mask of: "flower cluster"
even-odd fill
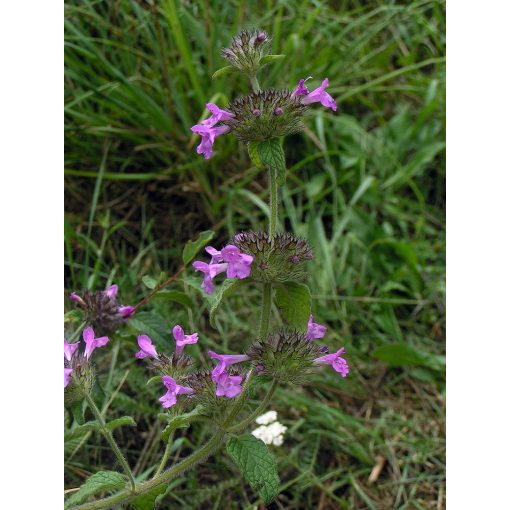
[[[230,47],[222,50],[222,56],[227,59],[232,66],[249,75],[254,75],[260,67],[260,59],[269,52],[271,39],[264,31],[258,30],[252,31],[243,31],[238,35],[233,38]]]
[[[86,320],[101,332],[107,333],[115,331],[124,324],[125,321],[134,314],[135,310],[133,306],[119,304],[117,300],[118,287],[115,283],[103,291],[93,292],[86,290],[81,297],[75,292],[70,294],[70,299],[80,305],[86,312]]]
[[[238,375],[231,375],[228,370],[231,365],[250,360],[248,355],[222,355],[218,354],[213,351],[209,351],[209,356],[214,360],[218,360],[218,363],[211,373],[211,376],[216,385],[216,396],[224,396],[230,398],[237,396],[242,390],[242,376]]]
[[[202,140],[197,149],[197,154],[203,154],[207,160],[212,156],[214,140],[220,135],[231,132],[240,140],[244,142],[261,142],[272,138],[285,136],[300,131],[303,127],[302,118],[309,105],[317,103],[336,112],[337,108],[335,100],[325,89],[330,85],[327,78],[323,80],[320,86],[310,91],[305,84],[311,77],[299,81],[298,85],[293,91],[287,90],[271,90],[256,91],[232,101],[225,110],[210,102],[206,106],[212,115],[208,118],[190,129],[201,136]]]
[[[293,281],[302,281],[306,276],[305,263],[313,258],[312,250],[306,241],[290,233],[277,233],[271,238],[267,232],[257,232],[249,231],[239,233],[234,236],[231,243],[236,246],[243,252],[253,257],[251,277],[255,281],[266,283]]]
[[[83,332],[83,339],[85,346],[83,353],[79,352],[80,341],[70,343],[64,337],[64,400],[66,406],[70,405],[77,401],[83,399],[84,395],[92,389],[95,378],[95,373],[90,361],[93,351],[97,348],[105,346],[109,341],[109,337],[96,337],[94,330],[90,327],[86,327]]]
[[[268,412],[260,416],[255,420],[259,427],[252,431],[252,435],[262,440],[265,444],[279,446],[283,445],[283,435],[288,428],[277,421],[277,411],[268,411]]]
[[[205,248],[206,252],[211,256],[211,261],[207,263],[200,261],[195,261],[192,265],[196,271],[204,273],[204,278],[201,286],[207,294],[211,294],[214,290],[213,279],[221,273],[226,272],[228,278],[237,278],[242,279],[247,278],[250,274],[250,267],[253,261],[253,256],[243,253],[236,245],[227,245],[220,252],[211,246]]]

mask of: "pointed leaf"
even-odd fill
[[[248,155],[249,153],[250,158],[255,166],[260,169],[264,169],[264,165],[263,165],[259,155],[257,147],[258,147],[258,143],[256,142],[248,142],[247,145]]]
[[[172,290],[163,290],[158,292],[154,295],[153,299],[165,299],[182,304],[184,307],[192,308],[192,302],[189,296],[182,291]]]
[[[71,429],[65,432],[64,439],[65,441],[69,441],[75,439],[84,435],[85,433],[96,430],[100,430],[100,425],[98,421],[94,420],[95,421],[90,421],[80,425],[75,426]]]
[[[280,185],[284,185],[286,180],[286,174],[285,157],[280,138],[272,138],[268,140],[258,143],[257,148],[257,152],[260,158],[261,163],[265,166],[273,168],[276,172],[277,178],[277,183]]]
[[[300,331],[307,331],[308,319],[311,312],[311,294],[308,286],[302,283],[292,282],[286,282],[276,287],[275,298],[276,303],[286,321],[293,327]]]
[[[275,498],[279,491],[279,479],[277,471],[277,467],[275,459],[264,442],[250,434],[232,437],[228,442],[226,447],[229,454],[236,463],[244,477],[252,487],[255,490],[259,493],[268,505]]]
[[[124,476],[120,473],[111,471],[100,471],[89,477],[85,483],[81,486],[79,491],[72,495],[66,502],[64,508],[67,509],[74,505],[79,504],[89,497],[99,492],[110,491],[123,488],[126,483]]]
[[[203,414],[204,407],[200,405],[194,409],[187,413],[169,418],[168,424],[165,428],[162,433],[162,439],[166,444],[171,433],[178,428],[185,428],[189,427],[190,423],[196,419]]]
[[[106,427],[111,431],[112,431],[116,428],[123,426],[136,426],[136,423],[134,419],[130,416],[124,416],[119,418],[118,418],[111,421],[106,424]]]
[[[200,233],[198,238],[194,241],[188,241],[184,247],[182,255],[183,261],[185,265],[189,264],[195,257],[201,249],[207,245],[213,238],[215,234],[213,231],[208,230]]]
[[[220,77],[231,73],[235,71],[236,69],[235,67],[231,65],[227,65],[227,66],[221,68],[214,72],[211,79],[215,79]]]
[[[260,68],[270,63],[283,59],[287,55],[281,54],[270,54],[262,57],[259,62],[260,64]]]

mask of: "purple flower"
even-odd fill
[[[298,86],[294,90],[291,95],[291,97],[293,97],[301,95],[306,95],[310,93],[309,89],[303,84],[307,81],[312,78],[311,76],[307,78],[299,80]]]
[[[214,277],[223,272],[227,270],[227,263],[217,264],[208,264],[201,261],[197,261],[192,264],[196,271],[204,272],[204,279],[201,286],[207,294],[211,294],[214,290],[214,286],[212,281]]]
[[[225,125],[221,125],[217,127],[209,126],[200,124],[198,125],[194,125],[191,129],[193,132],[198,133],[202,138],[202,142],[197,146],[196,153],[204,155],[205,159],[210,159],[212,155],[213,151],[212,150],[214,142],[217,136],[227,133],[231,129]]]
[[[315,359],[314,360],[315,363],[321,365],[327,364],[333,366],[334,370],[340,373],[342,377],[346,377],[349,372],[349,367],[347,361],[340,356],[345,353],[345,349],[342,347],[335,353],[325,355]]]
[[[85,356],[88,360],[92,353],[96,348],[101,347],[105,345],[109,342],[109,338],[105,336],[105,337],[94,338],[96,337],[94,331],[90,326],[83,331],[83,339],[86,345],[85,352]]]
[[[118,285],[114,284],[109,287],[110,288],[105,289],[104,293],[109,297],[113,299],[117,297],[116,296],[118,291]]]
[[[179,354],[183,351],[185,345],[192,344],[196,344],[198,340],[198,333],[193,333],[190,335],[185,335],[183,328],[179,325],[175,325],[173,329],[173,335],[176,342],[176,353]]]
[[[207,109],[213,114],[208,118],[201,122],[201,125],[207,126],[211,127],[216,125],[218,122],[234,118],[234,114],[225,110],[223,110],[213,103],[207,103],[206,105]]]
[[[219,362],[212,372],[212,379],[216,382],[218,377],[230,366],[237,363],[249,360],[249,356],[245,355],[219,355],[213,351],[209,351],[209,356],[213,359],[219,360]]]
[[[64,357],[70,362],[73,355],[78,347],[79,343],[79,341],[76,342],[71,344],[64,338]]]
[[[121,305],[118,310],[122,317],[126,319],[131,317],[134,315],[135,311],[135,307],[130,305]]]
[[[301,100],[302,104],[311,104],[319,101],[322,105],[335,111],[337,110],[337,106],[335,100],[324,89],[328,87],[329,83],[327,78],[323,80],[323,81],[320,87],[317,88],[305,95]],[[299,84],[298,87],[299,90]]]
[[[307,338],[310,340],[323,338],[327,330],[325,326],[318,323],[314,323],[312,314],[310,314],[308,323]]]
[[[156,359],[160,359],[150,337],[146,335],[140,335],[137,339],[138,344],[141,349],[135,355],[137,359],[142,359],[149,356]]]
[[[70,300],[74,301],[85,307],[86,307],[86,303],[83,300],[76,292],[72,292],[69,297],[70,297]]]
[[[226,245],[221,251],[222,258],[228,264],[227,269],[227,278],[236,278],[243,279],[249,276],[250,272],[250,267],[253,261],[253,256],[241,253],[240,249],[233,245]]]
[[[241,385],[242,381],[242,376],[230,376],[227,372],[223,372],[215,379],[216,387],[216,396],[224,396],[228,398],[232,398],[238,395],[243,390]]]
[[[223,258],[222,257],[221,251],[217,250],[214,247],[210,246],[206,246],[205,250],[210,256],[211,254],[211,264],[216,264],[220,262],[222,262]]]
[[[72,372],[73,372],[73,369],[64,367],[64,388],[66,388],[70,381]]]
[[[167,390],[166,394],[159,398],[159,400],[164,408],[169,408],[176,404],[176,397],[180,394],[186,394],[193,393],[193,389],[185,386],[178,385],[175,381],[171,376],[166,375],[162,377],[162,381],[165,386]]]

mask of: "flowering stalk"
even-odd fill
[[[92,412],[99,423],[101,431],[108,442],[112,450],[116,456],[129,479],[131,491],[134,492],[136,485],[134,476],[125,458],[113,437],[112,432],[108,429],[100,411],[87,391],[84,396]]]

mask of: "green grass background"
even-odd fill
[[[332,370],[323,370],[307,387],[278,389],[272,406],[288,429],[284,445],[276,449],[283,492],[270,509],[442,509],[445,504],[444,389],[445,199],[445,5],[443,1],[219,1],[67,1],[65,8],[65,278],[66,292],[118,283],[123,303],[134,303],[148,292],[141,278],[176,271],[184,243],[202,230],[216,230],[214,245],[219,246],[238,230],[261,227],[268,217],[266,177],[251,165],[244,146],[228,135],[215,143],[215,156],[208,162],[196,153],[190,127],[204,115],[204,103],[211,101],[223,106],[249,89],[242,75],[211,80],[212,72],[226,64],[218,53],[241,28],[261,27],[273,36],[273,53],[285,53],[287,58],[264,69],[260,76],[261,87],[295,87],[299,79],[312,75],[315,83],[327,76],[339,107],[336,113],[317,107],[308,115],[307,130],[284,141],[288,170],[287,186],[282,190],[281,227],[308,238],[316,257],[310,265],[314,318],[329,327],[325,343],[332,349],[345,344],[352,373],[343,380]],[[118,438],[139,478],[147,477],[162,455],[161,422],[157,420],[159,387],[147,386],[148,370],[133,360],[137,339],[129,328],[96,361],[104,392],[102,404],[109,417],[133,413],[139,427],[118,433]],[[189,349],[200,366],[208,349],[238,352],[252,340],[260,294],[257,289],[228,301],[220,314],[220,330],[209,327],[206,301],[197,288],[197,278],[190,270],[183,281],[170,288],[186,292],[194,309],[164,298],[152,301],[137,318],[150,329],[160,348],[170,348],[170,327],[177,323],[200,334],[200,344]],[[173,483],[162,508],[251,508],[260,504],[226,455],[220,453]],[[66,444],[66,489],[76,488],[96,470],[116,467],[101,437],[89,434]],[[207,437],[208,425],[199,424],[177,434],[173,454],[183,456]],[[368,479],[376,464],[383,466],[376,482]],[[65,325],[71,332],[74,326],[71,313]],[[282,322],[276,314],[272,325]]]

